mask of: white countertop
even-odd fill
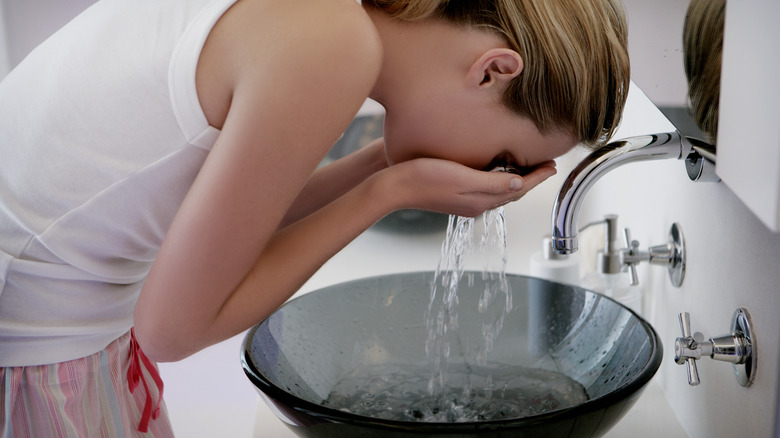
[[[160,368],[165,384],[165,398],[176,436],[192,438],[221,436],[235,438],[291,438],[296,436],[278,420],[257,394],[241,369],[239,357],[243,334],[209,348],[178,363],[161,364]],[[369,230],[331,260],[301,289],[300,294],[350,279],[406,271],[434,270],[438,264],[441,244],[444,237],[443,231],[419,235]],[[619,424],[608,433],[607,438],[628,437],[688,438],[672,413],[661,388],[652,382],[635,406]],[[525,274],[528,256],[532,249],[513,247],[511,236],[513,226],[510,222],[510,258],[507,271]],[[526,222],[518,226],[525,228],[530,224]],[[517,214],[508,209],[507,215]],[[471,269],[481,269],[480,265]]]

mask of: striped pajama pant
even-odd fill
[[[138,347],[131,331],[113,342],[103,350],[90,356],[65,362],[46,365],[0,368],[0,438],[115,437],[174,437],[162,398],[162,386],[156,366],[145,357]]]

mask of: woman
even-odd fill
[[[153,362],[178,360],[247,329],[272,313],[328,259],[383,216],[396,209],[413,208],[470,216],[517,199],[555,172],[553,160],[579,143],[598,145],[617,127],[629,80],[624,13],[618,0],[387,1],[321,0],[101,0],[41,45],[0,84],[0,286],[0,400],[4,404],[0,427],[14,436],[124,435],[139,430],[157,436],[171,435]],[[329,166],[314,170],[368,96],[385,106],[385,137]],[[529,169],[526,175],[486,172],[499,162]]]

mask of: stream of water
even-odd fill
[[[505,273],[507,260],[506,249],[506,225],[503,207],[483,213],[483,229],[478,247],[474,245],[476,219],[450,216],[446,235],[442,247],[440,261],[431,286],[429,303],[425,316],[427,335],[425,349],[427,357],[432,363],[432,370],[427,390],[432,395],[442,392],[448,377],[448,363],[451,347],[447,334],[458,329],[458,291],[466,269],[467,260],[477,250],[484,259],[482,275],[486,285],[478,301],[478,311],[484,314],[493,303],[503,306],[498,317],[485,321],[482,326],[483,342],[478,350],[476,359],[478,364],[486,366],[488,353],[492,350],[494,341],[502,329],[505,316],[512,308],[512,295]],[[469,273],[465,280],[473,287],[473,279]],[[503,297],[502,302],[496,303],[499,297]]]

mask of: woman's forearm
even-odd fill
[[[387,163],[384,154],[384,144],[382,139],[378,139],[365,147],[319,169],[314,173],[296,198],[280,225],[280,229],[285,227],[318,210],[344,194],[373,174],[387,167]]]
[[[390,202],[381,201],[380,189],[374,181],[365,181],[336,200],[306,217],[275,233],[249,273],[237,288],[232,292],[211,321],[201,321],[201,333],[166,333],[170,343],[166,346],[167,354],[158,360],[179,360],[201,349],[240,333],[268,316],[292,295],[331,257],[374,223],[395,208]]]
[[[554,173],[554,168],[546,166],[522,177],[492,172],[477,171],[458,164],[441,160],[419,159],[395,165],[376,173],[334,201],[290,225],[273,233],[254,260],[246,275],[224,296],[203,283],[208,277],[197,283],[188,282],[188,288],[175,291],[156,290],[146,293],[150,298],[170,291],[187,301],[175,300],[171,296],[164,300],[149,299],[140,315],[146,320],[147,347],[156,361],[178,360],[243,331],[270,315],[304,284],[324,263],[384,215],[401,208],[421,208],[467,216],[472,216],[517,198]],[[523,180],[525,184],[519,189],[514,182]],[[219,260],[224,264],[231,261]]]

